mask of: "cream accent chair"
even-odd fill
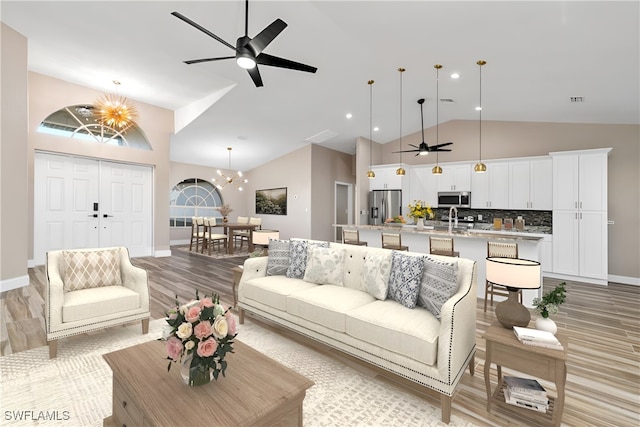
[[[57,341],[61,338],[106,328],[138,320],[142,320],[142,334],[148,333],[150,313],[147,271],[132,265],[127,248],[123,247],[49,251],[46,258],[47,288],[45,292],[45,324],[50,358],[55,358],[57,354]]]

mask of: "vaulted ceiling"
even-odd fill
[[[130,98],[175,110],[179,119],[190,110],[204,110],[171,138],[171,160],[218,167],[227,166],[227,146],[233,146],[233,168],[250,169],[310,143],[308,139],[319,133],[333,136],[321,145],[353,154],[357,136],[369,137],[369,79],[373,79],[372,123],[381,129],[373,134],[375,142],[386,143],[399,137],[400,79],[397,67],[403,67],[403,135],[420,131],[419,98],[425,98],[425,127],[435,126],[435,63],[445,66],[440,72],[439,97],[454,101],[439,103],[439,123],[457,119],[476,119],[479,91],[478,59],[488,61],[482,70],[483,120],[640,124],[640,10],[638,1],[494,1],[278,1],[255,0],[250,2],[249,35],[254,36],[278,17],[289,25],[264,52],[318,67],[316,74],[260,66],[264,87],[256,88],[247,74],[231,60],[185,65],[182,60],[233,55],[228,47],[170,15],[177,10],[233,45],[244,32],[244,1],[42,1],[1,1],[1,20],[29,39],[29,70],[105,91],[113,91],[113,79],[122,82],[118,92]],[[570,97],[582,97],[582,103],[571,102]],[[448,77],[454,72],[461,74],[457,80]]]

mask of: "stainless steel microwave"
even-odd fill
[[[453,192],[438,192],[438,207],[440,208],[444,207],[471,208],[471,192],[461,192],[455,191]]]

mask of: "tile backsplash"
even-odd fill
[[[537,226],[552,227],[552,211],[541,211],[525,210],[521,211],[515,210],[495,210],[458,208],[458,217],[464,217],[473,216],[476,222],[488,223],[492,223],[494,218],[511,218],[515,221],[518,216],[522,216],[525,221],[525,226]],[[435,219],[439,219],[448,217],[449,212],[448,208],[434,208]],[[482,220],[478,222],[478,215],[482,215]]]

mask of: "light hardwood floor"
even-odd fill
[[[567,386],[563,424],[570,426],[640,426],[640,287],[611,283],[606,287],[567,281],[567,301],[554,318],[560,329],[569,337]],[[132,263],[148,270],[152,318],[162,318],[166,309],[173,304],[176,294],[180,301],[192,299],[196,288],[201,294],[217,292],[225,304],[231,304],[231,268],[243,262],[246,257],[214,259],[173,249],[173,256],[164,258],[134,258]],[[44,267],[29,268],[30,286],[0,294],[0,354],[5,355],[45,345],[43,300],[46,278]],[[483,300],[479,299],[477,306],[477,346],[475,376],[465,374],[453,403],[452,413],[479,425],[493,425],[508,426],[533,425],[526,419],[527,411],[522,411],[523,418],[515,418],[493,407],[492,413],[487,413],[483,369],[485,345],[481,335],[495,319],[493,308],[483,312]],[[395,377],[384,377],[385,382],[397,384],[439,406],[439,395],[407,383]],[[363,371],[367,371],[367,365],[326,352]],[[284,331],[280,332],[322,351],[321,347]],[[553,279],[544,279],[545,290],[551,288],[561,281]],[[542,382],[553,393],[553,384]]]

